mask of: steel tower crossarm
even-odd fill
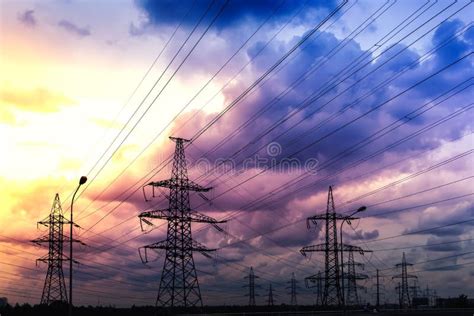
[[[406,274],[406,278],[418,278],[416,275]],[[403,274],[399,274],[394,276],[393,275],[392,279],[398,278],[402,278],[403,276]]]
[[[159,187],[163,187],[172,189],[176,189],[185,191],[206,192],[210,191],[213,187],[204,187],[188,179],[184,179],[183,181],[179,181],[178,179],[165,179],[167,180],[163,180],[155,182],[151,182],[147,184],[148,186]]]
[[[195,211],[191,211],[187,212],[184,216],[177,214],[173,214],[170,209],[162,209],[160,210],[149,211],[141,213],[138,217],[141,218],[148,218],[159,219],[170,220],[179,218],[182,219],[193,222],[214,224],[227,222],[227,220],[217,220],[213,218]]]
[[[318,286],[316,285],[311,285],[310,282],[315,284],[319,281],[324,280],[324,279],[321,275],[321,273],[320,273],[307,277],[305,277],[305,286],[308,288],[312,288]]]
[[[316,252],[325,252],[326,250],[326,245],[324,244],[319,244],[317,245],[312,245],[303,247],[300,251],[300,252],[303,256],[307,256],[307,253]],[[366,252],[371,252],[371,250],[365,250],[357,246],[350,245],[344,244],[343,247],[344,251],[356,251],[362,254]]]
[[[310,228],[312,223],[315,227],[316,226],[318,221],[337,220],[345,220],[349,222],[349,224],[351,220],[355,220],[360,218],[358,217],[349,216],[345,215],[336,213],[332,213],[326,214],[328,213],[324,214],[320,214],[312,216],[307,218],[307,225],[308,229]]]

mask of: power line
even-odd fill
[[[135,192],[136,192],[136,191],[135,190]]]
[[[258,200],[262,200],[262,198],[261,198],[254,201],[245,205],[249,206],[256,203]],[[230,218],[235,217],[237,214],[242,212],[240,211],[235,214],[237,212],[234,212],[234,216],[230,217],[227,218]],[[402,143],[404,141],[396,141],[398,142],[394,142],[398,145]],[[410,137],[405,137],[404,140],[405,141],[408,139],[410,139]],[[372,155],[374,154],[370,155],[368,155],[372,158],[377,155]],[[301,188],[298,189],[293,192],[297,192],[301,190]],[[342,170],[342,171],[346,171],[349,169],[345,168]],[[384,151],[382,150],[377,153],[379,154]],[[340,169],[340,171],[335,173],[336,174],[341,173],[341,171]],[[244,206],[239,209],[243,209],[246,207]],[[362,161],[368,160],[363,158]],[[272,196],[271,192],[269,195],[266,196]],[[388,146],[388,148],[391,148],[393,146]],[[135,239],[137,237],[135,237],[131,239]],[[418,134],[417,132],[416,134]]]
[[[88,207],[82,210],[82,213],[86,211],[91,204],[95,201],[122,175],[123,175],[128,168],[148,149],[169,126],[197,97],[218,75],[230,62],[249,42],[275,14],[279,10],[283,4],[283,0],[281,3],[277,5],[273,11],[241,45],[227,60],[218,70],[194,95],[181,109],[167,125],[160,130],[155,136],[133,160],[103,189],[91,202]],[[96,212],[91,212],[80,219],[85,218],[95,213]]]
[[[221,7],[218,13],[214,17],[211,22],[195,43],[193,45],[186,55],[162,87],[157,95],[153,98],[152,102],[148,105],[135,123],[109,157],[102,165],[86,186],[79,194],[78,198],[90,185],[105,167],[125,141],[131,134],[138,125],[167,86],[199,43],[215,21],[220,15],[229,1],[227,0]],[[139,106],[126,124],[127,125],[132,118],[138,111],[171,65],[179,54],[188,41],[192,36],[205,17],[209,12],[216,0],[211,0],[205,11],[201,16],[196,24],[185,40],[161,74],[159,78],[155,82],[153,86],[142,100]],[[118,137],[120,133],[116,136]]]
[[[325,23],[341,9],[347,2],[347,0],[344,0],[342,4],[335,9],[311,30],[305,34],[306,35],[288,51],[271,67],[262,75],[249,87],[242,93],[233,101],[217,116],[196,134],[191,140],[191,142],[197,139],[225,114],[230,108],[234,106],[260,82],[267,76],[292,53],[308,39],[312,35]],[[112,209],[100,219],[93,226],[88,229],[89,230],[96,225],[111,213],[115,209]],[[135,193],[138,189],[134,191]]]

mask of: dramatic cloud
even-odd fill
[[[354,240],[368,240],[376,238],[379,236],[379,231],[376,229],[374,229],[374,230],[366,232],[365,232],[362,230],[356,230],[354,235],[350,235],[350,238]]]
[[[80,27],[73,23],[67,20],[61,20],[58,24],[59,27],[74,35],[75,35],[81,38],[84,37],[90,36],[91,34],[89,27]]]
[[[419,269],[420,284],[433,284],[444,291],[439,295],[455,295],[456,287],[471,290],[467,270],[461,264],[469,259],[455,256],[473,244],[461,241],[471,238],[472,222],[450,224],[473,218],[471,169],[472,153],[452,160],[472,147],[472,57],[464,57],[472,51],[474,40],[472,27],[457,18],[450,19],[416,42],[423,24],[436,10],[430,10],[402,29],[388,43],[380,44],[394,33],[387,21],[400,22],[414,12],[403,8],[408,3],[392,2],[395,6],[377,18],[368,18],[377,7],[354,1],[354,10],[334,17],[339,19],[333,26],[321,28],[250,93],[241,100],[240,95],[336,6],[336,2],[309,1],[306,7],[296,1],[262,1],[238,1],[232,1],[186,61],[156,102],[132,134],[136,139],[127,139],[77,202],[76,220],[84,229],[79,231],[80,239],[90,246],[78,249],[77,253],[85,264],[78,269],[79,289],[101,288],[115,295],[117,304],[126,304],[117,297],[133,293],[154,304],[164,252],[150,252],[147,265],[142,265],[143,246],[166,239],[166,222],[157,218],[141,224],[137,215],[144,211],[168,208],[167,188],[142,192],[142,183],[170,178],[170,164],[162,170],[156,167],[173,154],[174,145],[163,134],[191,138],[235,99],[239,101],[186,149],[190,180],[213,189],[203,194],[190,193],[191,207],[201,213],[220,219],[229,218],[220,231],[209,225],[193,222],[193,239],[211,248],[219,248],[213,261],[196,253],[195,260],[205,304],[241,303],[229,297],[243,294],[241,281],[252,265],[261,285],[271,284],[283,290],[294,271],[299,281],[324,269],[323,253],[305,257],[298,251],[304,246],[324,243],[324,221],[307,222],[307,217],[326,212],[328,186],[332,184],[337,212],[343,215],[365,204],[369,208],[343,229],[344,242],[375,251],[365,256],[356,255],[355,261],[366,263],[366,273],[372,276],[376,268],[383,270],[387,296],[396,298],[389,282],[404,251],[415,270]],[[137,47],[146,42],[153,46],[152,55],[191,7],[192,1],[175,2],[142,0],[134,3],[143,17],[130,23],[129,34],[119,42],[131,41]],[[19,111],[54,113],[70,102],[65,96],[51,92],[8,91],[0,98],[12,120]],[[7,220],[14,220],[17,208],[26,220],[30,214],[40,217],[46,214],[54,188],[23,181],[30,189],[16,194],[17,184],[8,193]],[[164,67],[209,3],[197,0],[182,27],[149,74],[151,78],[143,83],[145,92]],[[213,80],[137,162],[128,166],[147,140],[151,140],[163,126],[156,121],[168,110],[177,113],[188,96],[192,97],[211,77]],[[89,36],[91,31],[64,20],[61,27],[79,37]],[[89,118],[94,125],[105,129],[126,122]],[[313,302],[314,295],[302,289],[298,301],[309,304]],[[29,229],[28,239],[34,230],[31,220],[18,232],[6,232],[19,239],[22,230]],[[202,24],[208,23],[224,1],[217,1]],[[165,81],[184,55],[183,51],[163,76]],[[248,37],[272,13],[271,19],[243,46]],[[451,272],[450,289],[442,288],[445,276]],[[71,179],[75,179],[79,169],[70,161]],[[109,111],[100,98],[94,110]],[[231,55],[233,59],[217,76],[213,77]],[[367,18],[367,28],[351,33]],[[34,200],[21,199],[25,195],[42,196]],[[72,180],[56,179],[57,187]],[[89,296],[81,293],[78,297],[89,303]],[[145,39],[138,36],[149,33],[155,35]],[[128,107],[124,112],[131,113],[135,107]]]
[[[240,0],[229,2],[216,26],[221,29],[234,27],[242,23],[257,22],[265,19],[271,15],[278,20],[287,17],[297,9],[302,8],[301,2],[295,1],[288,1],[290,2],[267,0],[259,1],[251,1]],[[177,2],[170,0],[161,1],[143,0],[136,0],[137,6],[142,9],[150,24],[159,25],[177,24],[182,21],[184,25],[193,25],[196,21],[198,16],[204,13],[211,2],[205,1],[195,1],[189,0]],[[301,19],[310,16],[313,10],[324,8],[334,8],[336,5],[335,1],[310,0],[305,3],[305,9],[302,13]],[[221,7],[224,1],[218,1],[212,8],[211,12],[217,11],[216,7]],[[186,15],[189,10],[190,14]]]
[[[204,23],[211,20],[224,7],[213,26],[220,36],[227,37],[230,33],[239,38],[242,34],[234,34],[235,29],[243,27],[247,28],[264,21],[270,26],[278,26],[282,21],[294,16],[294,23],[304,23],[309,19],[313,19],[322,16],[329,10],[333,10],[337,5],[336,1],[329,1],[311,0],[303,3],[298,1],[271,1],[267,0],[261,1],[219,1],[215,3],[204,1],[182,1],[178,4],[170,0],[162,1],[136,0],[136,5],[143,14],[137,23],[130,23],[129,34],[133,36],[139,36],[145,34],[161,35],[163,28],[180,24],[186,28],[193,28],[203,14],[205,14]]]
[[[472,46],[467,32],[445,43],[466,25],[457,19],[442,24],[434,33],[430,47],[446,44],[425,56],[406,42],[392,43],[374,52],[363,49],[356,39],[344,41],[329,31],[318,31],[312,40],[296,51],[292,59],[273,76],[240,102],[186,150],[192,181],[214,187],[206,196],[213,201],[208,204],[196,195],[191,195],[192,205],[203,213],[222,219],[230,214],[236,217],[226,225],[227,236],[206,227],[196,227],[193,236],[205,245],[220,248],[219,258],[228,264],[237,260],[240,267],[233,269],[219,262],[216,270],[221,280],[203,275],[203,286],[212,286],[242,278],[248,266],[254,266],[257,274],[272,270],[274,279],[283,283],[296,269],[303,278],[323,268],[321,254],[315,254],[308,260],[299,253],[300,247],[323,242],[321,228],[324,224],[319,222],[315,231],[306,229],[306,217],[324,212],[328,185],[335,185],[336,204],[340,213],[351,209],[343,203],[372,190],[379,193],[356,200],[357,205],[370,204],[405,195],[438,184],[441,179],[448,181],[457,179],[462,170],[467,170],[467,159],[449,165],[437,176],[433,174],[397,184],[402,179],[465,150],[470,138],[466,137],[451,147],[447,144],[469,133],[471,124],[467,114],[447,122],[440,128],[423,129],[469,103],[467,96],[473,87],[461,83],[469,78],[471,60],[467,59],[431,78],[430,76],[468,53]],[[454,218],[471,218],[472,201],[467,197],[447,204],[409,209],[414,205],[457,193],[447,192],[379,205],[354,226],[354,233],[346,226],[347,241],[365,247],[364,243],[446,224]],[[251,60],[265,47],[235,84],[227,86],[222,92],[226,106],[302,37],[296,37],[277,39],[265,46],[266,40],[254,40],[242,53],[242,61]],[[448,227],[400,239],[389,239],[388,243],[376,242],[376,250],[406,244],[408,239],[417,245],[429,245],[436,242],[425,240],[433,236],[460,236],[467,233],[470,225]],[[190,138],[216,116],[216,112],[194,110],[184,114],[176,121],[173,130],[183,128],[179,137]],[[219,66],[215,61],[231,54],[239,43],[225,43],[207,59],[191,58],[186,65],[189,74],[195,69],[210,76]],[[156,229],[141,237],[142,245],[164,239],[164,224],[160,221]],[[391,268],[401,257],[401,250],[384,254],[373,254],[374,258],[382,257],[381,264]],[[114,199],[134,178],[125,178],[104,196],[104,200],[119,203]],[[308,172],[304,162],[317,158],[315,174],[293,184],[290,180],[297,180]],[[222,27],[219,41],[241,31],[231,23]],[[223,168],[209,174],[216,162],[231,159],[231,172],[227,174]],[[143,197],[138,194],[130,198],[129,208],[144,209]],[[435,105],[435,100],[451,89],[461,92]],[[127,212],[127,206],[119,209],[111,223],[118,224]],[[456,265],[457,260],[426,265],[431,271],[442,265]],[[233,18],[256,20],[259,14],[249,13]],[[277,168],[289,158],[298,168]],[[165,151],[171,153],[174,144],[168,141],[164,146]],[[162,18],[158,15],[149,19],[159,26]],[[441,252],[441,247],[432,246],[423,251]],[[166,207],[166,199],[161,195],[157,199],[163,202],[156,208]],[[425,258],[412,253],[415,263]],[[445,253],[456,252],[457,247],[445,248]],[[168,170],[155,178],[169,178]],[[161,24],[174,24],[173,19],[165,20]],[[279,95],[295,82],[287,94]],[[205,264],[205,259],[197,259],[197,265]],[[393,184],[394,188],[385,190],[384,186]],[[137,28],[132,31],[138,34],[144,29]],[[211,167],[203,170],[205,160]],[[268,146],[277,143],[276,151]],[[231,71],[223,80],[233,77]],[[452,210],[443,214],[443,207]],[[378,42],[385,34],[372,40]],[[411,137],[419,132],[421,137]]]
[[[23,12],[18,14],[18,20],[23,24],[29,27],[34,27],[37,25],[37,21],[34,15],[35,10],[26,10]]]
[[[458,251],[462,250],[462,245],[459,238],[455,238],[458,240],[453,240],[448,243],[443,242],[446,240],[439,238],[433,236],[428,239],[425,249],[430,251],[443,252]]]

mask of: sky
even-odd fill
[[[315,302],[314,290],[305,288],[304,278],[324,269],[322,252],[303,257],[300,248],[324,242],[324,222],[308,223],[305,218],[325,212],[329,185],[333,187],[336,211],[343,214],[367,205],[359,219],[344,225],[343,242],[374,251],[355,256],[369,278],[360,282],[362,301],[373,302],[375,269],[379,269],[384,290],[383,301],[395,303],[398,268],[404,252],[421,289],[435,289],[438,296],[474,295],[473,149],[472,76],[474,37],[471,1],[309,1],[225,0],[170,1],[0,0],[0,206],[0,294],[13,302],[39,304],[47,265],[35,262],[48,251],[30,242],[48,232],[46,227],[36,224],[49,215],[56,192],[60,195],[64,216],[69,217],[71,197],[82,174],[90,179],[81,188],[74,204],[75,234],[86,244],[76,246],[75,305],[154,305],[165,254],[149,254],[150,263],[142,264],[138,248],[166,239],[166,223],[158,220],[140,225],[139,213],[167,207],[166,190],[141,190],[146,183],[169,178],[174,145],[169,135],[193,140],[186,147],[189,179],[212,189],[203,196],[191,193],[191,206],[196,211],[227,222],[221,225],[224,233],[207,224],[193,223],[193,239],[217,251],[210,258],[194,254],[204,304],[246,304],[245,278],[251,265],[258,276],[257,305],[265,302],[269,284],[273,285],[277,304],[290,302],[287,283],[295,272],[301,305]]]

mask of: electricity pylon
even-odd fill
[[[343,276],[347,281],[347,289],[345,301],[346,305],[353,306],[360,305],[360,302],[358,294],[358,290],[359,286],[357,284],[357,280],[363,280],[368,278],[368,276],[364,274],[358,273],[356,271],[356,266],[359,267],[364,268],[364,265],[361,263],[355,262],[354,257],[354,250],[349,250],[348,260],[345,264],[348,268],[347,275]]]
[[[244,287],[248,287],[249,292],[248,292],[247,296],[249,297],[249,301],[248,305],[250,306],[254,306],[256,305],[255,296],[257,296],[259,295],[255,293],[255,279],[259,277],[254,274],[253,267],[250,267],[249,275],[244,278],[244,279],[248,279],[248,285],[244,285]]]
[[[217,249],[210,249],[192,239],[191,222],[208,223],[221,230],[217,225],[226,221],[218,221],[212,218],[192,210],[190,204],[189,191],[206,192],[211,189],[199,185],[188,179],[188,175],[184,149],[184,143],[190,141],[182,138],[170,137],[176,144],[171,179],[148,183],[147,186],[156,187],[164,187],[169,189],[169,207],[165,209],[144,212],[139,215],[140,223],[152,224],[148,219],[165,219],[168,224],[166,240],[161,241],[140,248],[139,252],[143,262],[148,262],[147,250],[165,250],[166,254],[164,262],[156,305],[163,307],[170,307],[181,306],[185,307],[202,306],[202,301],[193,255],[196,250],[208,258],[212,257],[208,253]],[[141,249],[145,250],[145,260],[143,260]]]
[[[424,289],[423,294],[427,299],[428,297],[428,305],[431,306],[436,306],[437,293],[435,289],[429,289],[428,285],[427,284],[425,291]]]
[[[268,306],[272,306],[274,305],[274,301],[273,294],[272,284],[270,282],[269,286],[268,297],[267,304]]]
[[[414,275],[409,275],[407,271],[407,267],[413,265],[411,264],[406,262],[405,254],[403,251],[402,262],[396,265],[396,267],[401,267],[401,274],[393,276],[392,279],[399,278],[401,279],[401,283],[397,288],[399,295],[399,302],[400,308],[407,308],[411,306],[411,302],[409,292],[408,279],[411,278],[418,278]]]
[[[337,305],[339,306],[343,303],[340,282],[341,278],[339,269],[340,267],[339,257],[340,245],[338,242],[337,233],[337,220],[344,220],[348,221],[358,219],[355,217],[351,217],[341,214],[336,213],[331,185],[329,188],[328,195],[326,213],[307,218],[307,225],[309,230],[311,222],[316,225],[319,220],[325,221],[325,243],[321,244],[303,247],[300,251],[304,256],[312,252],[325,252],[324,287],[322,305]],[[343,245],[345,251],[352,249],[363,253],[362,249],[355,246]]]
[[[38,224],[43,225],[49,228],[49,233],[46,235],[31,241],[37,244],[48,243],[49,247],[48,254],[37,260],[48,264],[48,267],[43,289],[41,300],[41,304],[64,303],[68,302],[67,293],[62,265],[64,261],[68,260],[63,253],[63,245],[66,240],[68,240],[63,233],[63,225],[71,223],[63,215],[59,195],[56,193],[50,213],[44,220],[38,222]]]
[[[417,299],[418,297],[418,293],[420,292],[420,288],[418,284],[418,280],[416,279],[413,280],[413,285],[409,287],[412,293],[412,299]]]
[[[376,282],[374,286],[375,286],[375,294],[374,292],[372,296],[375,296],[375,305],[377,309],[379,309],[381,304],[381,297],[385,297],[385,294],[383,293],[384,289],[385,289],[383,284],[380,283],[380,280],[379,269],[376,269]]]
[[[315,288],[316,294],[316,298],[315,305],[317,306],[321,306],[322,304],[323,292],[323,288],[322,283],[323,279],[322,275],[320,271],[318,271],[318,273],[314,275],[305,278],[305,284],[307,288]]]
[[[289,280],[290,286],[286,288],[289,289],[290,289],[290,297],[291,297],[290,301],[290,305],[295,306],[297,305],[297,293],[296,289],[297,287],[297,283],[294,272],[293,274],[292,272],[292,277],[290,281]]]

